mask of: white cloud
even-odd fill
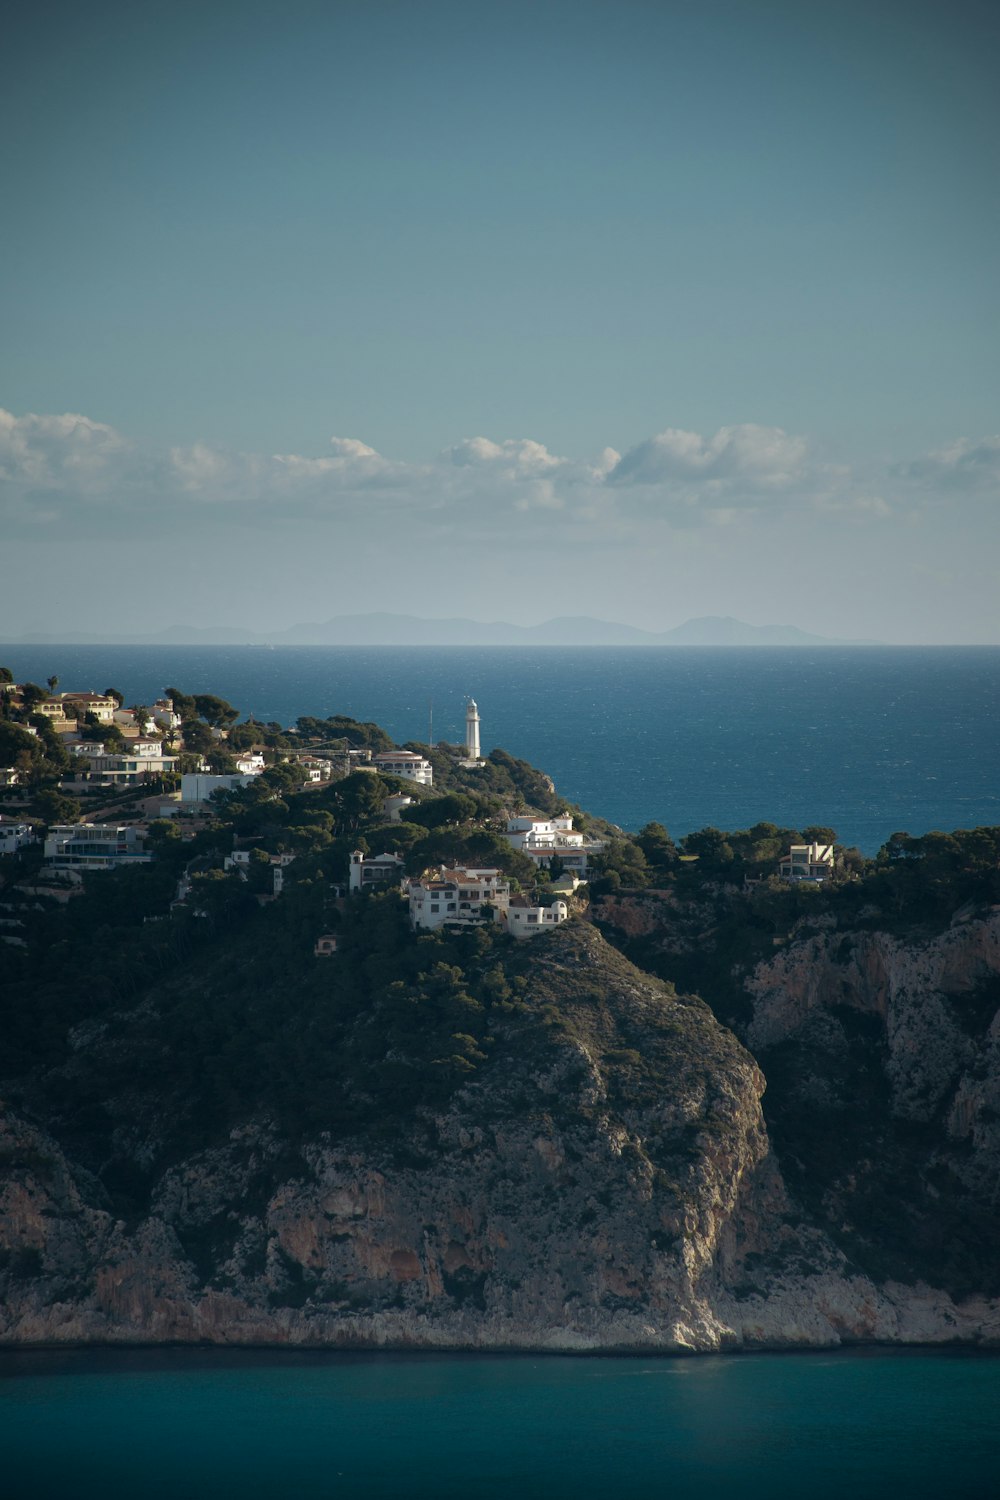
[[[496,466],[507,469],[513,474],[535,474],[547,472],[567,464],[567,460],[555,456],[542,444],[530,439],[510,439],[497,443],[485,437],[479,436],[463,440],[445,451],[444,457],[457,466]]]
[[[113,428],[78,414],[47,415],[27,414],[21,418],[0,408],[0,481],[47,490],[86,488],[99,482],[108,469],[126,453],[128,444]]]
[[[1000,436],[988,436],[974,442],[964,437],[942,449],[928,453],[921,458],[898,467],[897,472],[905,479],[914,480],[923,487],[940,491],[1000,491]]]
[[[626,452],[608,473],[608,482],[616,486],[641,485],[668,487],[677,486],[689,494],[693,487],[705,494],[730,493],[741,488],[756,491],[785,489],[806,477],[808,448],[804,438],[788,435],[784,430],[750,424],[722,427],[711,437],[671,427]]]

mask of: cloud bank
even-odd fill
[[[0,521],[9,530],[38,531],[79,521],[89,528],[141,531],[188,514],[242,514],[258,523],[304,517],[352,526],[383,524],[406,518],[450,532],[463,528],[489,535],[532,523],[560,530],[626,536],[656,525],[679,531],[702,525],[739,525],[770,516],[822,514],[874,523],[968,495],[993,496],[1000,490],[1000,437],[956,441],[945,448],[864,473],[822,460],[806,437],[755,424],[727,425],[710,435],[669,427],[621,453],[606,445],[594,458],[561,457],[536,439],[463,438],[426,463],[389,459],[356,437],[333,436],[319,454],[234,452],[203,442],[161,451],[146,449],[105,423],[77,414],[16,416],[0,409]]]

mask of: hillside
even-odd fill
[[[500,833],[505,805],[561,805],[545,775],[499,751],[478,771],[435,746],[435,783],[397,823],[384,820],[391,779],[360,772],[300,791],[280,764],[220,800],[190,839],[165,823],[149,830],[158,858],[147,867],[93,875],[70,901],[49,897],[27,852],[4,878],[5,922],[24,936],[4,949],[0,1257],[0,1341],[7,1343],[191,1341],[429,1347],[694,1350],[834,1344],[843,1340],[1000,1342],[997,1204],[1000,1193],[1000,912],[996,908],[996,830],[892,840],[876,862],[841,850],[827,890],[794,890],[760,873],[795,830],[700,831],[678,851],[658,824],[629,840],[603,826],[590,899],[565,926],[519,945],[498,927],[414,935],[397,892],[341,896],[350,848],[397,849],[411,871],[441,859],[496,860],[513,881],[546,882]],[[378,726],[303,720],[301,733],[372,743]],[[272,852],[293,851],[281,896],[268,896]],[[223,863],[235,843],[258,853],[243,876]],[[312,944],[324,928],[338,936],[336,957],[317,961]]]

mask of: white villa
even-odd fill
[[[405,882],[404,891],[408,898],[410,923],[413,930],[431,930],[452,924],[481,925],[489,921],[504,921],[510,900],[509,883],[499,870],[494,868],[453,868],[439,867]]]
[[[164,698],[155,701],[150,711],[151,718],[162,729],[169,732],[179,729],[182,723],[181,715],[175,711],[171,700]]]
[[[558,899],[548,906],[535,905],[529,896],[520,895],[511,897],[507,914],[507,925],[509,933],[516,939],[525,939],[564,923],[569,917],[569,907],[564,900]]]
[[[791,845],[788,854],[782,858],[779,864],[779,874],[782,879],[793,881],[821,881],[830,877],[834,870],[834,845],[813,843],[811,844]]]
[[[246,786],[254,778],[248,774],[212,774],[196,772],[181,775],[181,804],[186,805],[205,803],[216,790],[230,790]]]
[[[8,823],[0,820],[0,855],[7,855],[16,853],[20,849],[29,846],[37,842],[35,831],[32,825],[25,823]]]
[[[588,856],[601,853],[605,847],[602,841],[590,839],[581,831],[574,830],[572,817],[565,812],[555,817],[544,820],[533,814],[509,818],[507,825],[506,837],[513,847],[528,855],[539,866],[547,866],[554,857],[558,857],[566,869],[583,877],[587,869]]]
[[[375,768],[379,771],[400,777],[428,787],[433,784],[433,769],[431,763],[418,753],[398,750],[377,753],[372,759]]]
[[[272,890],[275,897],[282,894],[284,881],[284,872],[297,856],[293,853],[268,854],[272,877]],[[235,869],[245,877],[251,863],[251,849],[235,850],[231,855],[226,856],[223,863],[224,870]]]
[[[365,855],[360,849],[351,853],[350,860],[349,889],[351,893],[357,893],[377,885],[396,880],[402,872],[405,862],[402,857],[394,854],[386,854],[373,856]]]
[[[122,825],[82,823],[73,825],[56,825],[50,829],[44,845],[44,861],[51,869],[89,871],[111,869],[149,863],[152,857],[142,846],[143,834],[133,827]]]
[[[334,766],[332,760],[303,753],[297,753],[292,758],[293,763],[301,770],[304,782],[310,784],[317,784],[328,780],[333,776]]]
[[[75,754],[85,758],[88,768],[85,774],[105,783],[128,785],[172,773],[177,763],[177,757],[163,754],[162,742],[155,740],[139,739],[128,743],[122,752],[109,754],[103,742],[87,741],[67,744],[67,748]]]

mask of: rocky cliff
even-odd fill
[[[576,922],[510,954],[504,967],[523,998],[492,1007],[477,1067],[435,1104],[420,1103],[404,1121],[377,1118],[294,1134],[263,1107],[199,1138],[161,1077],[150,1035],[166,1024],[170,998],[151,993],[118,1027],[78,1027],[71,1061],[20,1089],[0,1133],[4,1178],[0,1208],[1,1342],[193,1342],[665,1351],[834,1344],[843,1339],[1000,1341],[1000,1289],[990,1240],[997,1190],[997,1022],[987,1016],[999,969],[997,919],[970,922],[917,950],[876,935],[821,935],[794,945],[747,976],[753,1017],[745,1037],[765,1066],[701,1003],[636,969],[588,924]],[[897,1152],[884,1212],[901,1215],[901,1242],[935,1203],[944,1203],[954,1253],[929,1245],[908,1258],[870,1222],[886,1149]],[[116,1080],[95,1124],[87,1108],[42,1122],[41,1103],[82,1073]]]

